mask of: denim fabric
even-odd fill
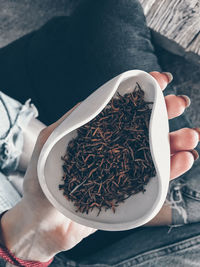
[[[23,106],[17,101],[0,92],[0,115],[1,113],[0,122],[0,126],[1,124],[0,131],[0,170],[4,172],[8,172],[15,171],[18,165],[20,156],[22,152],[23,146],[23,136],[22,129],[26,127],[30,120],[34,117],[38,116],[37,110],[33,104],[31,104],[29,99]]]
[[[84,0],[71,17],[62,17],[53,19],[40,29],[22,38],[0,50],[0,72],[2,76],[0,80],[0,88],[5,88],[6,93],[22,101],[26,98],[31,97],[39,110],[41,120],[47,124],[57,119],[65,112],[87,96],[98,87],[114,76],[126,70],[138,68],[149,72],[154,70],[161,71],[151,40],[150,32],[147,27],[142,9],[137,0],[104,0],[100,1]],[[111,266],[198,266],[200,261],[199,257],[200,253],[199,241],[200,223],[171,228],[168,234],[169,228],[163,227],[145,229],[141,227],[130,232],[112,233],[113,243],[109,243],[109,234],[99,231],[68,252],[60,253],[55,259],[51,266]],[[199,184],[200,169],[198,160],[192,169],[178,179],[171,182],[166,203],[172,205],[173,211],[173,224],[177,226],[182,224],[200,221],[200,188]],[[174,131],[182,127],[192,127],[184,114],[170,121],[170,130]],[[163,94],[176,94],[172,85],[169,85]],[[5,164],[16,167],[16,161],[10,157],[11,161]],[[5,119],[4,124],[6,130],[9,129],[9,124]],[[98,240],[98,234],[103,237]],[[200,151],[199,144],[196,150]],[[1,133],[6,135],[6,131]]]
[[[11,183],[11,173],[15,171],[17,168],[22,151],[23,147],[23,130],[27,125],[32,118],[37,116],[38,114],[37,110],[33,104],[30,104],[30,99],[23,105],[17,101],[0,92],[0,150],[0,214],[4,211],[13,207],[21,199],[21,195],[19,191],[16,187],[16,183]],[[15,173],[15,182],[18,178]]]
[[[179,225],[198,222],[200,221],[200,166],[198,160],[193,166],[191,170],[190,170],[180,178],[170,182],[170,186],[168,192],[166,203],[172,205],[172,213],[173,225]]]
[[[6,267],[6,262],[2,259],[0,257],[0,266],[2,267]]]
[[[6,176],[4,175],[0,172],[0,214],[6,210],[11,208],[16,205],[19,200],[21,199],[21,195],[18,192],[12,185]]]
[[[186,267],[193,266],[199,266],[200,258],[200,236],[199,232],[200,228],[200,223],[196,224],[191,224],[186,226],[174,228],[170,231],[169,231],[168,227],[146,228],[139,228],[129,232],[129,233],[126,237],[99,251],[90,255],[79,261],[68,260],[63,253],[58,254],[51,266],[57,266],[61,267],[68,266],[80,267],[89,266],[115,266],[119,267],[134,266],[149,266],[155,267],[178,266],[182,266]]]

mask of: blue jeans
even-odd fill
[[[162,71],[155,54],[149,30],[147,27],[141,6],[137,0],[105,0],[99,1],[85,0],[70,17],[59,17],[52,20],[38,30],[29,34],[0,50],[0,87],[8,95],[24,103],[30,97],[39,110],[39,119],[48,124],[54,121],[78,102],[83,100],[103,83],[120,73],[130,69],[141,69],[149,72],[154,70]],[[128,231],[120,232],[109,232],[99,231],[86,239],[70,251],[60,253],[55,258],[51,266],[87,266],[91,265],[104,266],[192,266],[198,266],[200,261],[200,201],[200,169],[198,160],[190,171],[170,183],[167,201],[172,205],[173,219],[173,225],[184,225],[177,227],[155,227],[148,228],[142,227]],[[192,127],[184,114],[176,119],[170,120],[170,130],[174,131],[182,127]],[[0,181],[8,180],[7,170],[2,168]],[[163,94],[176,94],[171,84]],[[12,164],[12,156],[10,166],[16,166],[21,150],[20,146],[18,156]],[[9,199],[9,192],[5,186],[2,195]],[[4,120],[0,117],[1,129],[4,129]],[[6,137],[6,132],[1,131],[2,140]],[[200,145],[196,148],[200,153]],[[15,111],[15,117],[20,112]],[[21,135],[20,130],[17,136]]]
[[[29,100],[23,105],[17,101],[11,98],[0,91],[0,121],[1,125],[0,130],[0,213],[6,210],[11,208],[21,199],[22,187],[22,182],[19,173],[16,173],[19,162],[19,159],[23,149],[23,133],[22,128],[26,127],[32,118],[36,117],[38,115],[37,110],[33,104],[31,105]]]

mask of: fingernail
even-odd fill
[[[195,161],[199,158],[199,156],[198,152],[194,149],[194,150],[189,151],[191,152],[193,156]]]
[[[191,102],[190,98],[186,95],[177,95],[178,97],[182,97],[186,102],[186,107],[189,107],[191,103]]]
[[[168,83],[170,83],[173,79],[173,75],[169,72],[162,72],[162,74],[165,74],[168,78]]]
[[[194,130],[198,132],[199,136],[199,141],[200,139],[200,128],[191,128]]]

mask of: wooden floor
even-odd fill
[[[186,59],[190,59],[200,64],[200,0],[139,0],[143,6],[144,12],[146,16],[148,26],[153,30],[156,41],[163,47],[172,52],[185,57]]]

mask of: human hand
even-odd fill
[[[47,139],[52,132],[80,103],[75,106],[56,122],[48,127],[44,128],[39,135],[29,164],[24,178],[23,191],[24,191],[22,200],[13,208],[3,215],[2,220],[3,239],[4,239],[5,246],[19,258],[26,260],[31,260],[43,262],[47,262],[56,254],[61,251],[70,249],[78,243],[85,237],[96,231],[97,230],[79,224],[70,220],[54,208],[44,195],[39,184],[37,176],[37,164],[40,152]]]
[[[70,220],[56,210],[46,198],[41,189],[37,177],[37,163],[40,152],[44,144],[51,133],[69,114],[73,110],[69,110],[60,120],[41,131],[38,139],[29,165],[25,176],[24,185],[24,195],[22,200],[19,204],[4,215],[2,221],[5,230],[4,235],[6,246],[14,252],[16,256],[26,259],[32,260],[47,261],[56,254],[61,251],[70,249],[78,243],[85,237],[96,231],[94,229],[83,226]],[[190,129],[182,129],[170,134],[171,158],[171,179],[176,178],[191,168],[195,158],[191,152],[197,144],[199,140],[199,135],[197,131]],[[170,95],[165,97],[169,120],[184,113],[187,103],[183,97]],[[169,81],[167,75],[157,72],[150,73],[157,81],[163,91]],[[19,247],[19,239],[22,245]],[[36,240],[33,242],[29,241]]]
[[[182,128],[182,129],[169,133],[170,140],[171,160],[171,169],[170,178],[173,179],[178,177],[190,169],[194,163],[194,159],[198,159],[198,154],[196,150],[194,150],[198,143],[200,138],[200,132],[196,128],[194,129],[186,128]],[[190,99],[186,96],[175,96],[177,95],[166,95],[165,100],[169,119],[172,119],[181,115],[190,104]],[[156,72],[150,72],[151,75],[156,79],[160,86],[163,91],[165,89],[169,81],[166,75],[162,73]]]
[[[198,152],[194,149],[197,145],[200,139],[200,131],[196,128],[192,129],[188,128],[182,128],[169,134],[170,139],[171,161],[171,167],[170,178],[171,180],[176,178],[188,171],[192,166],[195,160],[199,157]],[[190,100],[187,96],[183,96],[167,95],[165,98],[168,114],[168,118],[171,119],[177,117],[183,113],[186,107],[190,106]],[[170,225],[172,222],[172,209],[169,204],[165,205],[165,203],[162,208],[158,214],[149,222],[145,225],[147,226]],[[169,80],[166,75],[158,72],[151,72],[150,74],[156,79],[160,86],[163,91],[165,89]]]

